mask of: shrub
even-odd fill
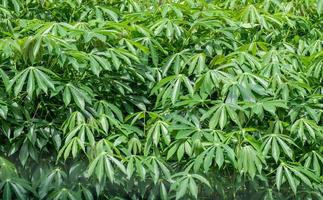
[[[215,1],[189,0],[25,0],[0,0],[0,139],[0,196],[5,199],[198,199],[322,199],[323,187],[323,116],[323,58],[322,54],[323,0],[303,0],[282,1],[272,0],[237,0]]]

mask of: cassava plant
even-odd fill
[[[323,187],[323,20],[323,0],[315,0],[93,0],[0,0],[0,198],[5,200],[16,199],[72,200],[117,199],[278,199],[322,199]]]

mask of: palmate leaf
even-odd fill
[[[79,197],[80,196],[86,200],[94,200],[94,198],[91,192],[88,188],[81,186],[81,189],[78,191],[82,191],[79,193]]]
[[[47,173],[45,173],[44,177],[41,178],[44,178],[40,180],[40,187],[39,194],[40,198],[44,198],[48,193],[51,190],[57,188],[59,188],[64,185],[63,184],[66,178],[67,178],[67,174],[61,169],[57,168],[52,170]]]
[[[223,66],[216,69],[210,70],[208,70],[205,74],[199,75],[201,76],[197,79],[196,84],[195,86],[197,90],[199,90],[203,93],[212,94],[215,90],[220,88],[221,84],[226,83],[228,83],[234,80],[234,78],[232,74],[226,72],[226,69],[230,67],[226,66]]]
[[[251,110],[250,116],[256,115],[262,119],[263,119],[265,115],[265,111],[269,112],[270,113],[275,116],[277,116],[277,108],[281,108],[286,109],[288,108],[285,101],[281,100],[273,100],[269,98],[266,98],[262,99],[258,102],[245,102],[244,105],[245,108],[250,108]]]
[[[133,54],[133,53],[121,48],[111,48],[104,51],[99,51],[95,49],[92,52],[88,53],[82,51],[72,50],[67,52],[67,55],[70,56],[71,62],[74,62],[76,58],[79,61],[85,62],[85,63],[92,72],[97,76],[99,76],[101,71],[104,70],[111,71],[112,69],[119,70],[120,66],[129,67],[134,63],[140,62],[139,61],[139,59],[136,54]],[[72,56],[75,59],[71,59]],[[77,65],[75,69],[78,69]]]
[[[106,152],[101,152],[90,164],[87,172],[89,177],[95,174],[99,181],[104,180],[106,176],[111,182],[114,182],[115,172],[115,168],[122,172],[126,175],[126,169],[122,163],[112,155]]]
[[[66,106],[70,104],[72,97],[74,101],[79,108],[84,109],[85,107],[85,103],[87,103],[91,104],[91,99],[87,92],[83,90],[78,88],[71,83],[67,83],[64,88],[63,93],[63,100]]]
[[[179,115],[176,115],[172,116],[173,120],[173,122],[177,122],[170,126],[170,131],[178,131],[176,135],[176,139],[179,139],[191,136],[192,137],[194,138],[195,136],[200,137],[206,132],[207,132],[207,130],[202,128],[202,124],[200,120],[199,122],[198,116],[192,114],[186,117],[183,117]]]
[[[108,117],[108,120],[105,116],[101,116],[98,120],[91,117],[86,123],[84,120],[83,116],[76,112],[71,115],[69,120],[66,121],[63,127],[63,129],[66,135],[65,142],[64,146],[59,150],[58,158],[64,155],[65,161],[71,153],[74,159],[81,149],[85,154],[85,147],[88,146],[93,147],[95,144],[95,137],[98,135],[103,135],[109,131],[109,123],[118,126],[118,122],[114,121],[114,119]]]
[[[292,140],[291,138],[285,135],[281,134],[272,134],[264,136],[263,151],[264,155],[266,156],[271,148],[271,154],[274,159],[276,162],[277,163],[280,157],[280,152],[282,152],[287,155],[290,159],[293,159],[293,151],[290,147],[289,144],[296,146],[296,145]]]
[[[322,155],[318,152],[313,150],[313,151],[310,152],[305,154],[302,158],[301,160],[304,161],[304,167],[307,168],[314,170],[316,176],[321,176],[323,172],[322,171],[322,167],[323,159]]]
[[[18,41],[10,38],[4,38],[0,40],[0,51],[3,57],[4,56],[6,58],[12,57],[16,55],[16,52],[18,52],[22,49],[21,48]]]
[[[22,6],[23,8],[23,3],[21,1],[17,0],[10,1],[6,0],[2,0],[2,6],[6,8],[13,8],[16,13],[19,13],[21,8]]]
[[[262,75],[269,78],[270,76],[277,75],[281,75],[282,71],[282,64],[284,61],[284,57],[281,56],[281,52],[280,52],[276,50],[271,50],[267,52],[263,57],[265,65],[261,70],[261,75]]]
[[[255,94],[265,96],[269,93],[266,91],[268,84],[267,80],[263,78],[253,74],[247,73],[242,73],[237,76],[237,81],[240,92],[242,97],[244,101],[251,101],[251,102],[255,101],[254,93]]]
[[[274,85],[278,87],[274,89],[275,95],[280,96],[283,100],[287,100],[290,98],[290,94],[296,94],[299,96],[304,97],[309,94],[310,87],[306,84],[294,81],[291,81],[285,82],[279,79],[281,78],[277,76],[273,77],[278,79],[272,79],[272,85]]]
[[[259,62],[257,57],[256,57],[251,54],[241,51],[242,52],[237,51],[233,53],[228,55],[226,59],[231,61],[230,65],[231,64],[232,65],[240,71],[241,70],[246,73],[247,72],[251,70],[253,70],[260,69],[261,67],[260,62]]]
[[[83,143],[78,137],[74,137],[67,142],[65,144],[61,149],[58,154],[57,159],[59,159],[63,154],[65,161],[69,156],[71,153],[74,159],[78,154],[81,149],[84,153],[85,151],[84,141]]]
[[[37,150],[39,147],[38,148],[35,146],[35,142],[36,142],[40,143],[42,138],[37,139],[36,136],[37,132],[32,127],[28,132],[27,137],[28,137],[28,141],[27,138],[25,139],[22,144],[19,151],[19,160],[23,166],[25,166],[29,158],[32,158],[33,160],[37,160],[39,155],[38,154]]]
[[[123,122],[123,114],[119,108],[113,104],[108,102],[104,100],[100,100],[102,101],[97,101],[94,105],[95,108],[99,115],[100,114],[105,114],[112,117],[117,119],[122,122]]]
[[[322,61],[321,59],[316,59],[315,61],[311,63],[310,67],[307,73],[307,76],[313,77],[320,80],[321,81],[323,80],[322,77],[323,77],[322,70],[323,72]],[[321,54],[323,53],[319,53],[319,55]]]
[[[263,42],[252,42],[249,44],[243,45],[241,48],[240,46],[241,50],[247,51],[246,50],[250,52],[255,56],[258,52],[263,51],[267,51],[268,44]]]
[[[121,129],[122,126],[118,120],[117,120],[113,117],[107,116],[109,115],[102,114],[99,118],[97,123],[94,119],[93,122],[93,126],[98,129],[102,129],[105,133],[107,133],[115,127],[118,129]]]
[[[106,55],[110,58],[111,58],[113,66],[117,71],[123,62],[124,63],[128,66],[131,66],[133,62],[134,63],[139,62],[139,58],[131,53],[124,49],[119,48],[119,49],[112,48],[108,49],[108,50]]]
[[[119,41],[120,46],[121,45],[124,46],[133,54],[138,56],[139,54],[139,53],[143,52],[144,53],[148,53],[148,48],[147,48],[139,43],[140,42],[129,40],[124,38]]]
[[[7,178],[12,177],[16,177],[17,175],[17,171],[15,165],[6,159],[2,157],[0,157],[0,180],[5,180]]]
[[[76,48],[72,45],[70,45],[67,41],[63,40],[57,36],[49,34],[47,34],[54,25],[55,24],[49,24],[48,28],[46,26],[42,28],[47,28],[47,30],[44,30],[44,33],[40,34],[41,33],[34,35],[36,36],[26,38],[21,49],[23,58],[26,63],[31,62],[31,63],[35,63],[44,56],[47,54],[45,53],[57,54],[61,53],[63,48],[74,49]]]
[[[238,159],[237,166],[238,168],[242,174],[246,174],[248,173],[251,177],[253,179],[255,177],[256,173],[261,173],[263,166],[264,160],[261,154],[255,149],[251,146],[247,145],[247,146],[240,147],[240,149],[238,149],[237,156],[237,161]]]
[[[222,93],[223,95],[227,93],[226,102],[231,103],[236,103],[239,97],[241,96],[244,101],[249,102],[255,102],[256,96],[255,98],[255,94],[266,95],[265,89],[267,86],[267,81],[259,77],[247,73],[243,73],[243,74],[238,75],[238,80],[226,83],[223,87]]]
[[[56,199],[72,200],[76,200],[80,198],[76,193],[67,188],[63,187],[62,188],[58,188],[49,195],[48,198],[53,200]]]
[[[20,72],[9,81],[9,84],[7,88],[8,92],[13,90],[15,96],[16,96],[22,91],[25,84],[27,83],[26,90],[27,93],[30,98],[32,98],[34,93],[39,94],[40,90],[46,93],[47,93],[48,89],[55,90],[55,88],[54,83],[47,74],[55,74],[49,70],[42,67],[29,67],[24,70]]]
[[[77,126],[69,132],[68,131],[67,136],[65,142],[67,143],[69,142],[71,138],[73,138],[77,135],[78,139],[79,137],[81,141],[83,144],[85,141],[85,135],[87,139],[87,142],[91,145],[93,145],[95,143],[94,136],[94,132],[95,130],[99,132],[102,130],[98,128],[97,122],[93,120],[89,121],[89,123],[84,123]]]
[[[189,65],[188,73],[190,74],[194,73],[193,72],[197,74],[201,74],[202,72],[206,67],[206,55],[204,53],[200,53],[195,55],[194,55],[187,61],[187,65]]]
[[[44,35],[49,34],[57,36],[64,36],[68,33],[67,32],[72,30],[74,28],[70,24],[61,22],[60,23],[54,22],[39,22],[39,24],[36,24],[41,26],[41,28],[37,29],[37,34],[40,35]],[[38,52],[34,52],[34,57],[39,52],[37,51]],[[34,29],[33,25],[31,25],[30,29]],[[24,29],[27,31],[28,29],[29,28]]]
[[[107,70],[111,70],[110,62],[107,61],[106,58],[102,57],[105,55],[103,53],[97,52],[92,52],[89,57],[91,69],[92,71],[95,75],[99,76],[102,69]]]
[[[210,184],[207,179],[206,180],[203,176],[196,174],[189,174],[185,172],[181,173],[179,173],[174,175],[173,177],[178,179],[172,184],[171,189],[176,191],[176,199],[180,199],[184,197],[188,190],[190,195],[197,199],[198,193],[198,187],[196,182],[200,182],[209,187],[210,187]]]
[[[21,200],[23,200],[27,198],[28,193],[32,191],[32,189],[28,182],[26,180],[15,177],[13,178],[8,178],[7,180],[3,181],[0,182],[0,190],[4,191],[3,192],[2,195],[2,199],[9,200],[13,198],[13,196],[18,199]]]
[[[169,145],[171,141],[170,136],[168,129],[168,125],[169,126],[167,123],[160,120],[158,121],[156,121],[148,131],[145,146],[145,154],[148,154],[148,152],[152,145],[157,146],[161,142],[161,138],[163,139],[162,141],[167,145]]]
[[[175,75],[167,77],[163,79],[157,84],[155,86],[152,90],[151,92],[152,94],[156,93],[160,88],[164,92],[159,93],[158,98],[162,100],[162,104],[165,104],[167,99],[171,99],[171,101],[174,105],[180,94],[181,88],[181,84],[182,86],[183,82],[188,92],[192,95],[194,92],[192,84],[188,77],[184,76],[186,75],[178,74],[180,75]],[[164,86],[166,88],[161,88]]]
[[[317,101],[316,98],[320,98],[319,96],[317,97],[314,96],[311,98],[305,103],[299,105],[295,105],[292,109],[290,109],[289,113],[288,113],[290,117],[292,122],[293,122],[298,118],[296,117],[302,113],[309,117],[308,118],[313,120],[317,123],[319,123],[321,113],[319,109],[321,106],[321,104],[317,103],[313,103]]]
[[[24,179],[18,177],[17,171],[16,168],[13,163],[2,157],[0,157],[0,191],[2,191],[2,199],[11,200],[13,197],[20,200],[26,199],[28,193],[33,192],[34,192],[32,187],[30,186],[29,182]]]
[[[241,110],[241,108],[237,105],[226,103],[222,103],[224,102],[217,101],[214,106],[209,109],[208,111],[203,114],[200,120],[204,120],[208,118],[212,115],[212,116],[209,120],[209,128],[213,129],[219,126],[222,130],[228,122],[228,118],[240,127],[241,125],[238,115],[235,110]]]
[[[81,14],[81,19],[79,20],[84,20],[82,19],[87,18],[91,19],[96,18],[100,20],[104,20],[107,17],[116,22],[118,21],[118,14],[110,8],[98,5],[97,7],[96,5],[94,9],[88,9]]]
[[[176,131],[175,141],[171,143],[167,149],[167,159],[170,159],[176,152],[177,160],[181,160],[185,154],[189,156],[193,155],[195,148],[201,147],[201,137],[204,136],[213,141],[213,140],[218,141],[222,139],[221,134],[216,131],[212,131],[208,129],[202,129],[201,124],[197,116],[193,115],[190,116],[190,119],[186,119],[178,115],[173,115],[174,119],[177,124],[174,124],[169,127],[170,132]]]
[[[133,155],[128,158],[126,158],[127,162],[127,166],[125,166],[127,171],[127,178],[130,179],[134,174],[134,173],[143,180],[146,178],[146,169],[144,165],[143,166],[143,161],[142,157],[138,156],[133,156]]]
[[[169,180],[171,179],[171,175],[170,170],[165,161],[160,158],[158,158],[154,156],[148,156],[143,160],[142,164],[149,170],[147,170],[147,174],[149,173],[150,176],[155,184],[157,183],[160,178],[167,179],[165,180]]]
[[[167,159],[171,158],[176,152],[177,160],[179,161],[182,159],[185,154],[190,157],[192,155],[193,151],[193,143],[191,139],[190,138],[186,138],[184,139],[178,140],[170,144],[169,149],[167,155]]]
[[[264,18],[259,12],[255,6],[251,5],[247,6],[246,6],[242,12],[240,14],[241,19],[244,23],[241,26],[244,28],[251,28],[255,26],[259,25],[264,28],[267,29],[268,27],[266,22]]]
[[[188,59],[189,54],[189,50],[187,49],[186,49],[182,51],[170,56],[165,63],[162,68],[163,74],[164,77],[172,66],[172,70],[176,73],[174,74],[178,74],[182,71],[185,64],[189,62]],[[193,66],[192,67],[193,69]]]
[[[134,12],[141,12],[143,8],[143,7],[139,2],[133,1],[120,1],[122,2],[118,2],[118,4],[117,4],[120,10],[121,11],[133,13]]]
[[[150,30],[153,31],[154,35],[158,36],[162,34],[160,33],[164,33],[169,40],[175,39],[179,39],[184,33],[184,29],[180,26],[182,24],[180,23],[185,23],[185,22],[178,20],[176,20],[165,18],[158,21],[151,26]]]
[[[85,123],[86,123],[86,119],[84,115],[80,112],[77,111],[70,114],[70,115],[62,125],[62,128],[63,132],[68,133],[68,132],[73,130],[76,127]]]
[[[214,166],[215,164],[220,168],[222,167],[226,159],[230,162],[235,166],[236,164],[235,154],[233,150],[229,146],[225,144],[217,143],[213,144],[211,143],[209,148],[202,152],[195,158],[194,163],[194,171],[198,171],[202,165],[205,172],[208,172],[211,166]],[[215,162],[214,163],[214,164],[211,163]]]
[[[322,138],[322,130],[314,121],[304,118],[298,119],[300,120],[295,121],[291,127],[291,133],[293,134],[304,143],[305,142],[311,143],[317,138]]]
[[[159,57],[159,53],[158,50],[161,50],[165,52],[165,51],[159,42],[150,36],[150,34],[145,32],[146,31],[140,31],[140,32],[144,32],[145,36],[146,34],[147,36],[142,38],[138,38],[136,41],[140,42],[143,46],[149,49],[150,56],[154,66],[156,67],[158,66],[160,61]],[[140,27],[140,30],[142,30],[143,27]],[[161,78],[158,79],[161,80]]]
[[[303,183],[308,187],[313,187],[312,183],[315,182],[319,181],[319,178],[313,174],[313,173],[302,166],[297,166],[284,163],[281,163],[279,167],[277,168],[276,177],[276,185],[278,190],[280,190],[281,185],[287,180],[288,183],[294,193],[296,194],[299,181]]]
[[[174,15],[175,13],[176,17],[181,18],[183,17],[183,13],[181,9],[177,8],[178,5],[174,4],[176,5],[165,4],[160,7],[160,10],[163,18],[167,16],[168,15],[172,15],[172,14]]]
[[[135,155],[138,153],[141,153],[142,151],[142,146],[144,145],[142,145],[140,140],[138,138],[134,137],[135,138],[131,138],[128,142],[128,151],[131,152]]]

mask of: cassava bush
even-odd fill
[[[99,199],[282,199],[323,199],[323,53],[322,48],[323,0],[222,0],[217,1],[187,0],[0,0],[0,195],[2,199],[86,200]]]

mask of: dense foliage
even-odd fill
[[[323,74],[322,28],[323,0],[231,0],[221,1],[177,0],[0,0],[0,177],[0,195],[2,199],[141,199],[322,199],[323,187]]]

